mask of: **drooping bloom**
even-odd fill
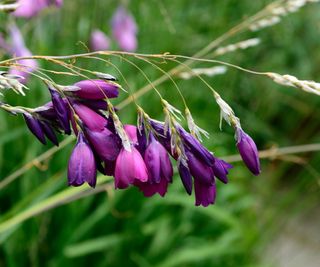
[[[24,113],[23,116],[27,125],[29,129],[37,138],[42,144],[46,144],[45,136],[39,120],[35,118],[30,114],[26,113]]]
[[[214,204],[216,196],[216,187],[214,183],[211,185],[206,185],[195,179],[194,182],[195,196],[196,202],[195,200],[195,205],[198,206],[203,205],[201,206],[206,207],[211,204]]]
[[[73,95],[84,99],[99,100],[107,98],[114,98],[118,97],[119,91],[119,85],[113,82],[105,80],[101,80],[97,79],[95,80],[85,80],[78,82],[74,84],[74,88],[78,87],[78,90],[74,89],[69,92],[73,94]],[[68,90],[68,88],[65,89]]]
[[[25,43],[22,35],[20,31],[16,26],[12,24],[9,28],[10,35],[11,39],[11,55],[17,57],[28,57],[32,56],[32,54],[29,49],[25,46]],[[32,59],[22,59],[17,61],[18,66],[11,67],[9,73],[12,74],[20,76],[21,78],[19,81],[22,83],[26,83],[28,78],[30,74],[29,73],[34,71],[37,69],[38,65],[36,60]]]
[[[54,110],[62,128],[63,128],[65,133],[69,135],[71,134],[71,130],[69,118],[69,109],[67,104],[65,101],[55,89],[51,88],[49,88],[49,89],[51,96]]]
[[[95,151],[103,161],[114,161],[117,157],[119,153],[120,149],[121,141],[120,143],[119,137],[106,128],[105,128],[101,131],[94,131],[89,129],[85,127],[85,134],[90,143]]]
[[[113,36],[118,43],[119,46],[122,50],[132,52],[136,50],[137,48],[137,40],[136,36],[137,32],[137,27],[135,21],[133,17],[124,7],[120,6],[116,11],[112,18],[112,28]]]
[[[92,51],[99,51],[108,50],[110,46],[110,41],[109,39],[103,31],[96,29],[92,31],[90,38],[90,47]]]
[[[18,7],[12,14],[17,17],[31,18],[31,17],[35,16],[44,9],[53,4],[58,7],[61,7],[63,3],[63,0],[18,0],[17,2],[19,6]]]
[[[144,159],[148,172],[149,176],[148,181],[144,183],[140,182],[134,184],[144,193],[145,196],[149,197],[157,193],[163,197],[167,191],[168,184],[172,182],[173,170],[172,165],[167,152],[163,146],[155,139],[151,132],[149,135],[149,144],[146,149],[144,155]]]
[[[251,172],[255,175],[259,175],[261,171],[260,167],[260,163],[259,159],[258,150],[255,143],[251,137],[247,134],[240,128],[236,128],[236,135],[237,147],[240,154],[243,160],[243,161]]]
[[[205,162],[203,162],[197,158],[194,154],[186,150],[186,154],[188,159],[188,166],[191,174],[194,178],[196,180],[205,185],[212,185],[214,182],[214,173],[210,165],[209,167]]]
[[[142,157],[137,149],[132,146],[131,151],[125,150],[127,149],[122,148],[117,158],[115,168],[115,188],[123,189],[128,187],[129,185],[134,183],[137,180],[143,182],[147,182],[148,178],[148,174],[146,166]]]
[[[226,162],[225,161],[215,157],[214,163],[213,164],[212,169],[214,173],[215,178],[216,177],[222,182],[226,184],[228,183],[228,179],[227,175],[229,171],[228,170],[233,167],[232,165]]]
[[[74,186],[79,186],[86,182],[92,187],[95,187],[96,183],[96,175],[97,175],[95,158],[93,153],[83,134],[84,133],[79,132],[77,143],[73,150],[69,160],[68,169],[68,184]]]
[[[54,145],[59,146],[59,142],[55,133],[53,129],[49,124],[49,123],[45,121],[41,121],[40,124],[42,129],[46,136]]]

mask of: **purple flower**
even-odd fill
[[[185,166],[182,162],[178,162],[178,169],[181,180],[185,188],[186,192],[190,195],[192,194],[192,177],[190,173],[190,171],[187,166]]]
[[[172,179],[173,173],[172,165],[167,152],[163,146],[156,140],[151,132],[149,134],[149,144],[146,149],[144,155],[144,160],[149,173],[149,180],[153,183],[160,183],[161,179],[166,179],[169,183]]]
[[[104,80],[100,80],[96,79],[98,80],[85,80],[75,83],[74,86],[79,87],[79,90],[72,90],[71,93],[76,96],[82,98],[86,99],[99,100],[107,98],[114,98],[118,97],[119,91],[119,87],[116,83]]]
[[[63,3],[63,0],[19,0],[16,2],[20,5],[18,7],[12,14],[17,17],[31,18],[31,17],[35,16],[44,9],[53,4],[58,7],[61,7]]]
[[[25,113],[24,112],[23,116],[27,125],[27,126],[29,129],[37,138],[42,144],[46,144],[45,136],[39,120],[34,118],[31,114]]]
[[[144,196],[146,197],[150,197],[156,194],[157,193],[161,196],[163,197],[166,194],[169,182],[169,181],[165,179],[161,179],[159,183],[154,183],[154,184],[148,181],[146,182],[142,182],[138,181],[133,184],[137,187],[138,187],[141,192],[143,192]]]
[[[103,161],[114,161],[117,157],[119,153],[120,149],[121,142],[119,141],[119,137],[118,137],[105,127],[102,131],[97,131],[89,130],[91,129],[85,127],[85,134],[90,143],[95,151],[98,155]]]
[[[134,183],[137,179],[142,182],[147,182],[148,178],[148,174],[147,169],[142,157],[137,149],[132,146],[130,151],[126,150],[122,148],[117,158],[115,168],[115,188],[123,189]]]
[[[108,123],[107,119],[106,119],[88,107],[79,103],[74,102],[72,105],[74,110],[81,120],[86,126],[89,129],[93,131],[103,131],[105,127],[106,127]]]
[[[228,183],[228,177],[227,179],[228,169],[229,169],[233,167],[232,165],[218,158],[215,158],[214,165],[213,163],[212,169],[214,173],[215,177],[216,177],[222,182],[226,184]]]
[[[55,6],[60,7],[63,5],[63,0],[53,0],[53,1],[55,5]]]
[[[42,10],[47,7],[48,7],[48,1],[46,0],[18,0],[18,7],[12,14],[17,17],[23,17],[28,18],[32,17],[36,15]]]
[[[59,146],[59,142],[55,133],[51,126],[49,125],[50,124],[44,121],[41,121],[40,124],[43,131],[47,137],[54,145]]]
[[[164,147],[155,139],[152,133],[150,133],[149,138],[149,144],[146,149],[144,155],[144,159],[148,172],[149,176],[148,181],[144,183],[140,182],[134,184],[143,192],[145,196],[149,197],[157,193],[163,197],[167,191],[168,184],[172,182],[173,171],[171,162],[168,154]]]
[[[137,27],[135,21],[133,17],[124,7],[120,6],[116,11],[113,16],[112,19],[112,29],[113,35],[116,41],[117,41],[120,48],[125,51],[135,51],[137,47],[137,40],[136,36],[137,32]]]
[[[129,124],[123,126],[123,127],[131,143],[136,146],[138,144],[137,131],[137,127],[133,125],[127,125]]]
[[[97,29],[96,29],[92,31],[90,39],[90,47],[92,51],[99,51],[108,50],[110,45],[110,41],[108,37],[105,34],[105,33]]]
[[[247,134],[240,128],[236,128],[236,135],[237,147],[240,154],[244,162],[250,171],[255,175],[259,175],[261,171],[260,167],[260,163],[259,159],[258,150],[255,143],[251,137]]]
[[[11,55],[17,57],[28,57],[32,56],[32,54],[25,45],[22,35],[19,29],[14,25],[10,25],[9,29],[10,33],[11,41]],[[33,59],[22,59],[17,61],[17,63],[22,66],[12,67],[11,68],[9,73],[12,74],[16,75],[21,76],[20,82],[25,83],[26,83],[29,76],[29,72],[32,72],[36,70],[38,66],[37,61]]]
[[[177,127],[180,135],[181,136],[185,146],[196,156],[201,160],[207,164],[207,165],[212,166],[212,165],[214,161],[214,157],[198,140],[193,136],[189,133],[184,130],[181,126],[179,126]]]
[[[212,168],[200,160],[192,153],[186,150],[186,154],[188,159],[188,165],[191,175],[197,180],[203,184],[208,185],[212,185],[214,182],[214,174]]]
[[[84,133],[79,133],[77,143],[73,150],[69,160],[68,169],[68,184],[74,186],[79,186],[86,182],[92,187],[95,187],[96,183],[96,174],[97,176],[96,165],[94,155],[83,134]]]
[[[211,204],[214,204],[216,195],[216,188],[215,184],[210,185],[210,186],[203,184],[199,181],[195,179],[194,183],[195,195],[196,200],[195,205],[198,206],[203,205],[201,206],[206,207]]]
[[[65,133],[66,134],[70,135],[71,133],[71,129],[69,119],[69,111],[67,103],[65,101],[55,89],[51,88],[49,88],[49,89],[51,96],[54,110],[55,110],[57,117],[60,123],[62,128],[64,129]]]

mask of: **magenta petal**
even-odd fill
[[[122,189],[127,187],[131,184],[136,180],[138,180],[145,183],[148,179],[148,174],[147,169],[141,155],[137,149],[132,146],[130,152],[122,148],[118,156],[116,161],[115,172],[115,188],[119,188]]]
[[[81,120],[87,128],[93,131],[103,131],[103,130],[107,125],[107,119],[106,119],[88,107],[84,105],[77,103],[73,103],[73,107],[75,111],[80,118]]]
[[[129,138],[130,142],[135,145],[138,144],[137,131],[137,127],[133,125],[124,125],[124,129]]]
[[[74,84],[74,86],[78,87],[81,89],[74,91],[72,91],[72,94],[81,98],[88,99],[96,100],[108,98],[114,98],[118,97],[119,91],[119,86],[115,83],[109,81],[103,80],[84,80]]]
[[[150,197],[156,194],[157,193],[161,196],[163,197],[166,194],[169,182],[165,179],[161,179],[159,183],[155,183],[151,184],[152,183],[146,182],[144,183],[139,181],[134,183],[136,187],[138,187],[141,192],[143,192],[144,196],[146,197]]]

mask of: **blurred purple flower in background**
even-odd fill
[[[19,57],[28,57],[33,55],[25,45],[23,37],[20,31],[14,24],[10,25],[9,30],[11,41],[10,51],[8,51],[12,56]],[[36,69],[38,65],[36,60],[32,59],[21,59],[16,62],[16,63],[21,65],[22,66],[12,67],[10,70],[10,74],[21,76],[21,77],[24,78],[19,81],[25,84],[30,74],[27,72],[32,72]]]
[[[137,26],[135,21],[132,15],[122,6],[120,6],[113,15],[111,23],[112,25],[112,31],[114,39],[116,40],[119,46],[122,50],[131,52],[136,50],[137,48],[137,40],[136,36],[137,32]]]
[[[12,14],[17,17],[31,18],[31,17],[35,16],[44,9],[50,6],[50,5],[54,5],[58,7],[61,7],[63,3],[63,0],[19,0],[16,2],[20,5],[18,7]]]
[[[106,34],[100,30],[96,29],[92,31],[90,39],[90,47],[92,51],[99,51],[108,50],[110,46],[110,40]]]

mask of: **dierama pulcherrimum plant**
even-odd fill
[[[36,108],[29,108],[21,106],[13,106],[0,101],[0,108],[14,115],[20,114],[24,117],[27,127],[41,143],[46,144],[48,140],[58,146],[57,132],[77,136],[77,141],[68,162],[68,185],[79,186],[85,183],[94,188],[97,182],[97,172],[114,177],[114,188],[121,189],[136,187],[148,198],[156,194],[165,196],[174,178],[174,166],[188,195],[195,193],[195,205],[207,206],[215,203],[217,192],[216,187],[217,179],[227,185],[229,172],[232,165],[216,156],[202,144],[201,135],[208,136],[206,132],[196,125],[179,87],[174,83],[183,101],[185,109],[184,114],[164,99],[154,85],[149,86],[159,95],[164,115],[164,121],[153,120],[136,102],[138,125],[123,125],[112,102],[124,90],[115,77],[110,74],[81,69],[74,64],[68,64],[64,60],[76,59],[81,57],[105,61],[113,67],[112,63],[103,57],[116,56],[135,66],[127,57],[131,56],[157,67],[156,59],[178,63],[180,59],[217,63],[245,71],[252,74],[266,76],[279,84],[299,88],[305,91],[319,95],[320,87],[319,83],[298,79],[290,75],[281,75],[276,73],[252,71],[221,61],[165,54],[159,55],[150,55],[121,52],[102,51],[62,57],[51,57],[26,55],[18,60],[28,60],[41,59],[53,62],[68,70],[73,76],[77,76],[77,80],[74,84],[64,85],[56,84],[50,77],[41,75],[41,72],[34,73],[30,72],[45,83],[52,100]],[[261,173],[258,149],[254,141],[243,129],[239,119],[226,101],[208,84],[200,77],[212,92],[213,98],[218,105],[221,113],[221,121],[225,120],[235,131],[235,144],[244,163],[254,176]],[[125,50],[135,50],[135,42],[136,26],[130,15],[120,8],[114,19],[114,29],[124,27],[127,32],[125,37],[117,36],[119,42],[130,41],[130,47]],[[21,76],[7,71],[0,71],[0,94],[10,89],[19,94],[24,94],[25,85],[20,82]],[[220,54],[250,45],[241,41],[241,45],[235,44],[218,49]],[[9,67],[15,64],[15,58],[2,61],[2,67]],[[257,27],[265,26],[267,22],[258,17],[255,22]],[[191,71],[192,76],[199,76],[203,70]],[[188,130],[179,122],[185,117]],[[279,16],[285,16],[289,11],[285,9]],[[289,1],[294,6],[298,9],[297,1]],[[266,18],[272,10],[266,9]]]

